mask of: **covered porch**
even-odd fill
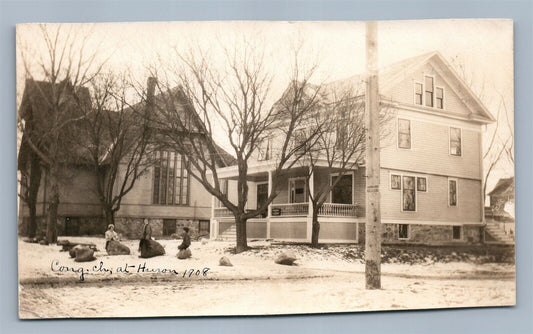
[[[315,194],[323,189],[325,182],[332,184],[339,175],[337,171],[326,168],[316,168],[314,173],[310,173],[309,167],[304,166],[285,171],[278,178],[277,196],[261,216],[247,220],[247,238],[252,239],[273,239],[282,241],[311,242],[312,216],[311,194]],[[334,188],[327,195],[326,201],[319,210],[318,218],[321,225],[319,242],[356,243],[359,239],[360,223],[364,222],[364,206],[365,198],[364,169],[358,168],[345,173]],[[248,210],[255,210],[265,202],[273,190],[272,184],[274,177],[272,170],[266,168],[262,170],[252,170],[247,179],[249,190],[247,206]],[[211,238],[231,240],[235,238],[235,223],[231,211],[224,207],[213,197],[212,203]],[[232,195],[236,196],[236,177],[222,170],[219,174],[226,185],[226,190],[230,200],[235,200]]]

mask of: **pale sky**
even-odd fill
[[[221,22],[165,22],[143,23],[106,23],[75,25],[82,30],[93,29],[89,44],[90,48],[98,47],[104,58],[110,55],[108,66],[116,71],[128,68],[144,81],[147,74],[146,65],[154,63],[158,56],[164,59],[172,58],[171,47],[184,48],[192,41],[197,41],[203,47],[209,47],[213,53],[219,52],[218,44],[230,45],[242,36],[252,37],[265,47],[267,68],[273,73],[272,99],[277,99],[288,83],[287,69],[290,63],[288,56],[289,45],[296,40],[303,41],[304,49],[311,63],[317,58],[320,66],[316,76],[316,82],[331,81],[362,73],[365,69],[365,22],[271,22],[267,21]],[[501,96],[504,98],[509,109],[513,111],[513,57],[512,20],[419,20],[415,21],[380,21],[378,25],[378,53],[380,66],[431,51],[438,51],[460,72],[464,72],[471,79],[474,92],[483,92],[482,100],[495,117]],[[26,42],[38,49],[40,44],[34,25],[17,25],[17,40]],[[514,171],[509,164],[501,164],[490,183],[489,188],[501,177],[514,175]],[[17,74],[19,90],[23,82],[24,74],[18,62]],[[501,125],[501,138],[509,132]]]

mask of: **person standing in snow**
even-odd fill
[[[139,253],[146,241],[151,239],[152,231],[149,220],[145,218],[143,222],[143,230],[141,238],[139,244]]]

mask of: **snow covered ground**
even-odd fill
[[[227,242],[191,243],[192,259],[180,260],[176,259],[178,240],[159,240],[165,247],[166,255],[149,259],[138,258],[137,241],[125,241],[132,251],[131,255],[109,256],[103,251],[105,241],[100,238],[67,238],[71,241],[90,242],[97,244],[96,261],[79,264],[70,258],[68,252],[60,252],[61,246],[45,246],[19,241],[19,296],[20,314],[21,318],[168,316],[315,313],[432,308],[515,305],[515,268],[513,264],[491,263],[480,264],[475,261],[453,262],[436,262],[429,256],[412,265],[392,260],[382,264],[382,290],[365,290],[364,264],[359,256],[346,256],[353,253],[354,246],[337,246],[324,249],[313,249],[299,245],[272,245],[267,242],[249,242],[253,250],[236,255],[230,251],[234,244]],[[283,266],[274,263],[273,259],[287,248],[298,257],[297,266]],[[220,267],[218,261],[221,256],[228,256],[234,267]]]

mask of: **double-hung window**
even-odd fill
[[[411,147],[411,132],[410,121],[405,119],[398,119],[398,147],[401,148],[406,149],[410,149]]]
[[[450,154],[456,156],[460,156],[462,155],[461,144],[461,129],[452,127],[450,129]]]
[[[457,206],[457,180],[455,179],[449,179],[448,182],[448,202],[449,206]]]
[[[425,79],[425,105],[429,107],[433,107],[434,87],[434,81],[433,77],[426,76]]]

